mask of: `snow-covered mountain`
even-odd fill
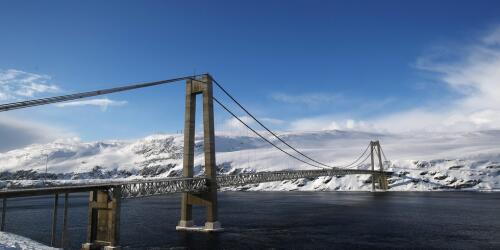
[[[281,137],[311,157],[331,165],[340,166],[347,164],[359,156],[371,140],[380,140],[389,161],[384,166],[398,175],[390,179],[391,190],[453,190],[457,189],[480,190],[500,189],[500,131],[485,131],[455,134],[421,134],[389,135],[335,130],[333,131],[299,132],[281,133]],[[153,135],[142,139],[125,141],[83,142],[76,139],[59,140],[48,144],[34,145],[0,154],[0,173],[1,187],[38,183],[30,180],[80,181],[111,178],[143,178],[180,176],[182,169],[182,154],[183,136],[178,135]],[[310,169],[311,167],[290,158],[256,137],[226,134],[216,134],[217,162],[220,174],[227,174],[258,171],[272,171],[290,169]],[[369,176],[365,175],[353,176],[338,176],[267,183],[234,188],[248,190],[370,190]],[[203,137],[196,137],[195,170],[196,174],[203,173]],[[366,163],[356,167],[365,169],[370,166]]]

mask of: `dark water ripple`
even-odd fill
[[[373,193],[309,192],[220,192],[220,220],[226,232],[215,234],[175,232],[175,227],[179,217],[180,195],[125,200],[122,210],[121,237],[122,246],[126,249],[325,249],[500,249],[500,193],[435,192],[425,193],[405,193],[401,192]],[[7,231],[26,236],[47,244],[50,238],[50,228],[52,199],[48,197],[9,200],[7,216]],[[69,229],[71,249],[78,249],[85,238],[86,228],[87,198],[84,194],[71,197]],[[203,211],[197,208],[194,213],[198,223],[202,224]],[[62,203],[60,209],[62,215]]]

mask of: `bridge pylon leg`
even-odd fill
[[[117,187],[111,191],[105,190],[98,190],[90,192],[88,221],[87,242],[82,245],[82,250],[87,250],[102,249],[107,250],[116,249],[120,249],[119,244],[120,209],[121,201],[121,189]]]
[[[184,138],[183,177],[193,177],[194,171],[195,129],[196,107],[196,97],[199,93],[203,95],[203,121],[204,143],[205,169],[205,175],[208,180],[208,188],[206,192],[200,193],[183,193],[181,203],[181,217],[176,230],[207,231],[218,231],[222,230],[221,226],[218,220],[217,184],[216,175],[215,145],[214,126],[213,99],[213,92],[212,79],[210,75],[206,74],[198,79],[188,79],[186,85],[185,125],[184,130]],[[206,222],[203,228],[194,226],[192,215],[192,209],[193,205],[201,205],[206,207]]]
[[[370,148],[371,166],[371,170],[374,171],[375,169],[374,154],[375,146],[374,148],[375,142],[371,141],[370,144]],[[376,191],[375,183],[376,179],[376,177],[373,173],[371,176],[371,191],[374,192]]]
[[[386,175],[382,174],[381,174],[378,179],[379,179],[379,188],[384,191],[386,191],[388,188],[388,179]]]
[[[381,154],[381,146],[379,141],[376,141],[375,144],[377,152],[377,155],[379,163],[379,169],[380,173],[379,180],[379,188],[384,191],[386,191],[388,188],[388,179],[386,175],[384,173],[384,167]]]

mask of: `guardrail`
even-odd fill
[[[348,175],[359,174],[367,174],[379,176],[380,175],[392,175],[392,172],[384,172],[367,170],[349,169],[326,169],[324,170],[304,170],[284,171],[262,172],[248,173],[233,175],[227,175],[217,176],[217,182],[219,187],[240,186],[248,184],[254,184],[266,182],[280,181],[287,180],[303,178],[314,178],[322,176]]]

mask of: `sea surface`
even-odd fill
[[[220,233],[178,232],[175,229],[180,213],[180,195],[173,195],[123,200],[121,213],[121,246],[125,249],[324,249],[500,249],[500,193],[448,192],[390,192],[380,193],[358,192],[220,192],[219,197],[219,217],[225,231]],[[25,236],[46,244],[50,244],[50,229],[52,213],[53,197],[45,197],[9,199],[6,223],[6,231]],[[79,249],[86,236],[88,198],[87,194],[71,194],[70,202],[67,249]],[[64,199],[60,196],[57,241],[59,246]],[[204,210],[196,208],[194,212],[195,220],[198,225],[203,224]]]

